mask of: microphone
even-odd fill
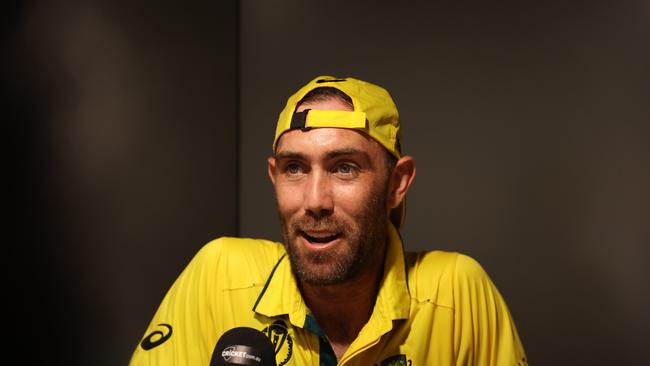
[[[236,327],[225,332],[218,340],[211,358],[210,366],[246,365],[244,366],[276,366],[275,355],[275,348],[269,339],[262,332],[252,328],[246,327]]]

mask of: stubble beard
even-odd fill
[[[386,195],[387,187],[383,185],[371,192],[363,205],[363,209],[357,216],[350,218],[336,217],[332,215],[318,218],[305,214],[288,222],[286,218],[281,215],[283,236],[293,272],[298,280],[312,285],[323,286],[340,284],[355,278],[365,269],[377,261],[383,260],[387,238],[388,216],[386,206],[387,199]],[[341,238],[346,243],[340,243],[330,250],[315,252],[306,252],[299,242],[301,238],[299,232],[317,230],[343,233]]]

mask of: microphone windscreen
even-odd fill
[[[260,331],[252,328],[244,327],[236,327],[225,332],[217,342],[211,360],[210,366],[231,365],[260,366],[276,366],[275,357],[275,348],[269,339]]]

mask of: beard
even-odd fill
[[[312,285],[322,286],[339,284],[358,277],[363,270],[368,268],[378,261],[383,260],[387,239],[388,216],[386,206],[388,185],[382,185],[370,193],[363,202],[361,211],[353,217],[338,217],[332,214],[322,217],[317,217],[305,213],[289,221],[280,213],[284,241],[289,257],[293,273],[300,280]],[[301,245],[301,232],[308,232],[312,230],[342,233],[339,237],[342,241],[326,251],[310,252]]]

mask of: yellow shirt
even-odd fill
[[[282,244],[263,240],[228,238],[220,238],[203,247],[169,290],[132,357],[130,365],[209,365],[216,343],[222,334],[235,327],[251,327],[264,332],[275,345],[277,365],[316,366],[336,365],[336,358],[330,346],[302,298]],[[437,251],[422,253],[404,253],[401,240],[396,230],[389,224],[390,237],[382,281],[371,317],[340,360],[337,365],[359,366],[512,365],[527,365],[527,360],[513,321],[502,297],[480,265],[472,259],[461,254]]]

